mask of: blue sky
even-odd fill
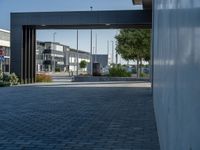
[[[131,10],[136,9],[140,9],[140,7],[132,5],[132,0],[0,0],[0,28],[5,29],[10,29],[10,12],[33,12],[38,11],[42,12],[47,11],[83,11],[90,10],[90,6],[93,6],[93,10],[123,10],[127,9]],[[71,47],[76,48],[76,31],[74,30],[41,30],[37,31],[37,40],[46,41],[52,41],[53,39],[53,33],[56,32],[56,42],[60,42],[60,43],[68,45]],[[98,53],[106,53],[107,51],[107,40],[112,41],[110,40],[115,40],[114,37],[118,31],[114,30],[94,30],[93,34],[98,36]],[[80,30],[79,33],[79,45],[80,49],[87,51],[89,51],[90,47],[90,34],[89,30]],[[111,44],[110,47],[111,49]]]

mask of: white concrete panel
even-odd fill
[[[0,40],[0,46],[10,47],[10,41],[8,41]]]
[[[63,46],[59,45],[55,45],[56,52],[57,51],[63,52]]]
[[[200,150],[200,0],[154,0],[154,22],[153,26],[154,32],[154,41],[153,45],[154,53],[154,102],[157,122],[160,141],[161,146],[161,150]]]

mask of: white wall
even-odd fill
[[[161,146],[161,150],[200,150],[200,0],[154,0],[154,41],[153,45],[154,53],[154,102],[159,135]]]
[[[10,47],[10,41],[8,41],[0,40],[0,46]]]

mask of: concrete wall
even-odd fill
[[[153,27],[154,31],[154,41],[153,45],[154,53],[154,102],[159,135],[161,147],[161,150],[200,150],[200,0],[154,0],[154,23]]]

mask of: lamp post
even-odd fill
[[[55,71],[55,66],[56,68],[55,61],[55,52],[54,54],[55,48],[55,40],[56,32],[54,32],[53,35],[53,48],[52,52],[53,60],[53,64],[52,71],[56,72]]]
[[[114,41],[110,41],[112,42],[112,65],[114,62]]]
[[[97,34],[96,32],[95,39],[95,64],[97,61],[96,59],[97,55],[96,57],[97,53],[98,46],[97,39]]]
[[[78,48],[80,47],[78,47],[79,41],[79,30],[77,30],[77,56],[76,54],[77,58],[76,61],[77,59],[77,66],[76,75],[78,76],[79,62],[79,52]]]
[[[117,41],[115,44],[115,49],[116,55],[115,53],[116,62],[116,66],[118,63],[118,54],[116,50],[117,45]],[[116,37],[119,35],[120,31],[121,30],[116,30]]]
[[[93,36],[92,38],[93,34],[92,30],[91,28],[90,35],[91,33],[90,38],[91,36],[90,43],[90,73],[92,76],[93,70],[93,62],[92,57],[93,43],[92,45],[93,41]],[[90,8],[92,13],[93,7],[91,6]]]
[[[108,66],[109,64],[109,40],[107,40],[107,49],[108,61]]]
[[[109,57],[109,40],[107,40],[107,53]]]

